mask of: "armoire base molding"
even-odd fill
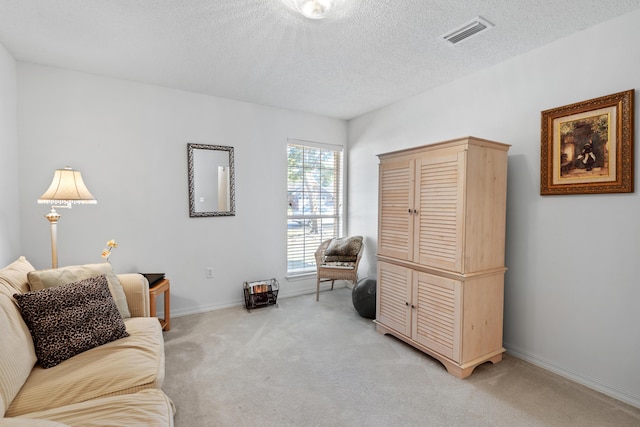
[[[445,356],[440,354],[402,334],[381,324],[374,320],[377,332],[383,335],[389,334],[395,337],[430,356],[442,363],[446,368],[448,373],[462,379],[466,378],[471,375],[474,369],[481,364],[488,362],[495,364],[502,360],[502,355],[506,350],[502,348],[461,365]]]

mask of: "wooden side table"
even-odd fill
[[[163,294],[164,298],[164,319],[159,319],[162,329],[168,331],[170,330],[170,281],[166,278],[160,280],[153,284],[153,286],[149,288],[150,302],[150,317],[156,317],[156,299],[158,295]]]

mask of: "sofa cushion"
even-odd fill
[[[90,349],[127,336],[126,328],[109,290],[105,274],[73,283],[15,295],[21,310],[22,316],[31,332],[38,360],[43,368],[50,368],[78,354]]]
[[[6,410],[19,391],[26,380],[36,362],[36,356],[31,336],[27,327],[14,300],[6,295],[0,293],[0,415],[4,414]]]
[[[110,290],[112,294],[122,318],[130,318],[130,313],[127,304],[126,297],[119,280],[113,270],[110,263],[106,263],[89,264],[73,266],[69,266],[56,269],[41,270],[29,272],[28,275],[30,290],[35,291],[47,288],[75,282],[102,274],[106,275]]]
[[[33,412],[46,410],[102,397],[127,394],[150,388],[160,388],[164,379],[164,343],[160,324],[156,318],[148,317],[137,317],[124,320],[129,337],[117,340],[82,353],[50,369],[44,369],[36,364],[24,385],[7,410],[6,416],[18,416]]]
[[[24,256],[20,256],[17,260],[0,270],[0,287],[8,288],[11,290],[6,294],[11,295],[16,292],[22,293],[27,292],[30,290],[27,277],[28,273],[35,270],[33,266],[28,262]]]
[[[168,427],[173,425],[174,406],[170,399],[159,389],[146,389],[137,393],[92,400],[34,413],[27,414],[26,417],[50,420],[59,422],[65,425],[86,427],[101,426],[119,427],[140,426]]]
[[[0,427],[69,427],[68,425],[57,422],[44,419],[17,418],[2,418],[0,421]]]

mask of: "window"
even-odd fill
[[[293,275],[316,272],[314,252],[323,240],[341,236],[343,223],[342,218],[343,193],[342,184],[342,147],[301,141],[290,140],[288,146],[288,177],[287,248],[288,274]]]

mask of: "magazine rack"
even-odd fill
[[[271,279],[251,282],[244,282],[243,287],[245,307],[249,312],[252,309],[272,305],[277,305],[277,296],[279,288],[278,281],[274,278]]]

